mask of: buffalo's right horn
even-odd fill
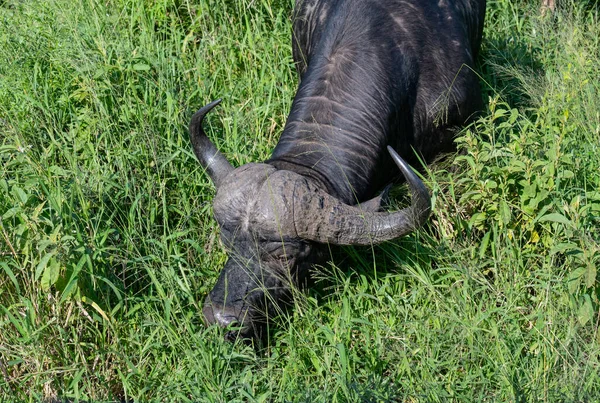
[[[213,108],[221,102],[221,98],[199,109],[194,115],[191,120],[189,127],[190,138],[194,152],[201,165],[205,168],[217,190],[225,177],[234,169],[221,152],[213,144],[203,130],[202,126],[202,122],[206,114]]]
[[[404,175],[410,187],[412,200],[411,206],[395,212],[382,212],[366,211],[356,206],[348,206],[325,192],[316,190],[294,195],[294,223],[297,235],[303,238],[318,242],[342,245],[366,245],[379,243],[403,236],[424,224],[431,212],[431,204],[429,192],[423,183],[407,164],[392,148],[388,147],[391,156]]]

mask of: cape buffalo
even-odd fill
[[[234,168],[209,140],[202,128],[202,119],[219,101],[214,102],[200,109],[190,121],[190,136],[194,152],[217,188],[214,204],[214,215],[220,227],[222,240],[229,252],[229,258],[215,286],[206,299],[202,314],[207,322],[225,327],[235,323],[239,329],[227,333],[228,338],[261,336],[265,321],[289,295],[291,286],[304,283],[310,267],[326,258],[327,244],[368,245],[403,236],[424,223],[430,214],[430,197],[427,189],[403,159],[415,164],[419,157],[429,162],[441,152],[452,150],[455,128],[464,124],[481,108],[481,95],[477,76],[472,69],[480,45],[485,11],[485,0],[297,0],[294,9],[292,48],[300,83],[282,135],[269,160]],[[397,212],[380,212],[381,196],[373,198],[374,194],[398,175],[394,161],[410,186],[412,205]]]

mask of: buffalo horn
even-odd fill
[[[394,161],[405,177],[411,190],[412,198],[411,206],[395,212],[380,212],[366,211],[356,206],[348,206],[325,192],[308,192],[303,195],[295,195],[294,218],[297,233],[300,237],[318,242],[342,245],[368,245],[383,242],[403,236],[411,232],[425,223],[431,211],[430,196],[426,187],[410,167],[389,145],[388,149]]]
[[[222,153],[220,153],[204,132],[202,126],[202,122],[206,114],[213,108],[221,102],[221,98],[199,109],[194,115],[191,120],[189,127],[190,138],[194,152],[201,165],[205,168],[208,174],[215,185],[218,188],[226,176],[234,169]]]

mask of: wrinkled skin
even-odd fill
[[[237,325],[237,329],[228,331],[227,337],[262,338],[268,320],[290,301],[291,288],[305,285],[310,267],[325,260],[329,245],[369,245],[404,236],[425,222],[430,212],[430,197],[427,189],[402,158],[414,163],[421,159],[430,161],[442,152],[450,151],[456,128],[468,122],[481,107],[479,83],[472,67],[480,44],[486,0],[297,0],[294,15],[292,47],[300,82],[284,131],[270,159],[263,163],[253,163],[234,169],[210,141],[202,129],[202,119],[219,101],[214,102],[197,111],[190,124],[190,136],[194,152],[217,188],[214,211],[229,258],[215,286],[206,299],[203,314],[208,324]],[[396,212],[381,212],[386,193],[373,198],[374,194],[397,177],[400,171],[410,186],[412,205]]]

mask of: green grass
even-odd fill
[[[373,248],[345,248],[334,263],[319,269],[317,289],[296,295],[296,306],[271,332],[270,347],[258,351],[243,344],[224,343],[220,329],[203,327],[199,309],[225,261],[211,207],[214,188],[192,155],[185,128],[194,110],[216,98],[225,100],[207,120],[210,136],[235,165],[267,159],[283,127],[297,83],[291,55],[291,1],[182,1],[4,0],[0,4],[0,402],[33,402],[54,398],[93,401],[132,399],[136,401],[250,402],[593,401],[600,400],[599,267],[600,253],[600,18],[597,9],[565,3],[556,15],[539,16],[536,3],[490,0],[479,70],[487,106],[481,118],[458,137],[459,153],[429,168],[425,176],[434,196],[434,212],[427,227],[411,236]]]

